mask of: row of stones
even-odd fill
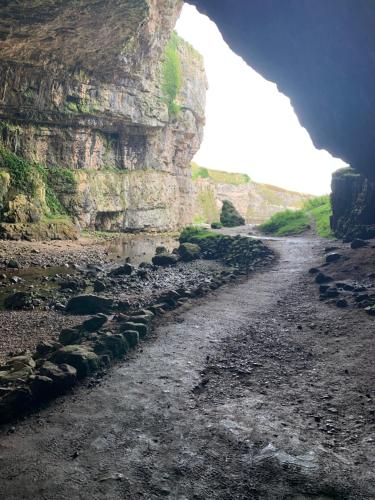
[[[115,360],[122,359],[126,353],[144,339],[151,330],[154,317],[159,316],[184,304],[188,299],[202,296],[224,284],[229,283],[248,273],[242,269],[234,269],[223,272],[209,283],[202,284],[195,288],[172,290],[160,296],[157,302],[149,305],[147,309],[125,313],[110,314],[112,299],[90,295],[73,297],[74,307],[81,310],[89,303],[91,308],[95,303],[100,311],[107,307],[106,313],[99,312],[75,328],[61,330],[58,342],[43,342],[38,345],[35,353],[26,352],[22,355],[10,358],[4,366],[0,367],[0,423],[7,422],[37,407],[42,403],[66,392],[79,380],[95,373],[108,369]]]

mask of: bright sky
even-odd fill
[[[204,57],[209,86],[207,95],[206,124],[204,138],[201,148],[195,158],[196,162],[203,166],[223,170],[248,173],[253,180],[263,182],[298,191],[314,194],[330,193],[331,172],[346,165],[339,159],[333,158],[328,152],[315,149],[307,131],[301,127],[288,98],[278,92],[276,85],[266,80],[257,73],[232,51],[224,41],[216,25],[207,17],[200,14],[195,7],[185,4],[176,28],[179,34],[193,45]]]

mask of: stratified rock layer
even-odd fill
[[[8,5],[0,8],[0,13],[4,25],[1,29],[0,94],[1,144],[22,157],[52,167],[71,169],[75,179],[75,188],[60,181],[55,187],[58,199],[79,226],[113,231],[150,229],[163,230],[176,228],[189,222],[192,215],[189,162],[200,146],[204,121],[206,81],[202,58],[186,43],[175,36],[175,48],[178,61],[179,83],[175,100],[176,113],[171,114],[164,88],[165,47],[181,8],[180,0],[148,0],[83,2],[79,6],[73,1],[57,3],[46,1],[22,3],[18,7]],[[18,14],[22,8],[22,20]]]

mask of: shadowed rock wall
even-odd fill
[[[375,94],[372,86],[375,76],[375,3],[371,0],[256,0],[236,2],[229,0],[191,0],[195,5],[216,23],[231,48],[245,59],[247,63],[267,79],[277,83],[279,90],[288,96],[303,126],[307,128],[316,146],[325,149],[344,160],[363,174],[375,180]]]
[[[345,169],[341,169],[333,174],[332,183],[332,203],[333,215],[331,219],[332,228],[337,236],[351,238],[359,237],[364,238],[371,238],[375,237],[375,183],[370,181],[350,167]]]

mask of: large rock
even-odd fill
[[[233,203],[228,200],[224,200],[223,203],[221,212],[220,217],[220,221],[224,227],[233,227],[240,226],[245,224],[245,220],[238,212],[234,206]]]
[[[152,259],[153,264],[157,266],[166,267],[175,265],[178,261],[179,259],[177,255],[168,253],[160,253],[162,254],[155,255]]]
[[[89,347],[82,345],[68,345],[63,347],[54,353],[51,358],[52,362],[59,364],[65,364],[73,366],[77,371],[77,378],[83,378],[96,371],[100,368],[100,362],[99,358]]]
[[[94,295],[82,295],[71,298],[66,307],[66,312],[73,314],[77,314],[84,315],[88,314],[107,313],[111,311],[113,304],[113,300],[109,298],[102,297]]]
[[[38,371],[41,376],[45,376],[49,378],[53,381],[55,389],[57,393],[64,392],[75,384],[77,377],[77,370],[72,366],[64,363],[57,365],[49,361],[45,361],[41,366]]]
[[[198,259],[200,256],[201,249],[199,245],[191,243],[181,243],[179,248],[178,250],[182,260],[186,262],[192,261]]]

